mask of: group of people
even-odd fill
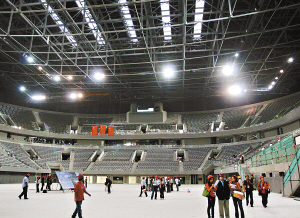
[[[180,180],[176,175],[175,180],[173,178],[175,177],[171,176],[172,177],[167,176],[165,179],[165,177],[161,177],[155,176],[156,177],[150,176],[145,177],[142,177],[141,184],[141,189],[139,197],[142,197],[142,195],[144,192],[146,197],[148,196],[146,191],[152,191],[151,198],[152,201],[154,197],[155,200],[157,200],[157,194],[158,190],[160,194],[160,199],[164,200],[164,192],[165,192],[169,193],[173,191],[173,186],[175,181],[176,188],[178,192],[179,191],[179,187],[181,184]]]
[[[235,217],[239,218],[239,214],[243,218],[245,217],[243,208],[242,199],[244,198],[243,193],[246,193],[246,203],[247,207],[250,204],[253,208],[254,200],[253,202],[254,179],[253,174],[250,179],[249,175],[245,175],[245,179],[242,183],[242,180],[239,180],[238,176],[234,175],[228,180],[223,177],[225,176],[221,173],[218,175],[219,179],[214,183],[214,178],[211,174],[207,178],[207,182],[205,187],[209,193],[207,197],[208,199],[208,203],[207,212],[208,218],[213,218],[214,214],[215,198],[218,197],[219,209],[220,218],[229,218],[229,200],[231,196],[232,198],[235,209]],[[268,201],[268,195],[271,191],[271,187],[269,183],[264,180],[264,176],[260,176],[260,180],[257,185],[258,192],[262,199],[262,204],[266,209]]]

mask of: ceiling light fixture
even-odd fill
[[[27,91],[25,90],[27,89],[23,86],[22,86],[19,88],[21,92]]]
[[[236,85],[231,85],[233,86],[229,87],[228,92],[232,95],[237,96],[241,94],[242,92],[242,88],[240,86]]]
[[[105,74],[97,72],[97,73],[94,74],[94,76],[95,80],[99,81],[104,79],[105,78]]]
[[[292,58],[291,56],[288,60],[288,63],[292,63],[294,60],[293,56]]]

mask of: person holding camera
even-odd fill
[[[257,186],[259,195],[262,197],[262,204],[264,207],[265,208],[267,207],[268,199],[268,194],[270,193],[271,189],[271,188],[270,184],[266,181],[265,182],[264,176],[260,176],[260,181]]]

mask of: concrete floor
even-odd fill
[[[99,217],[115,218],[119,217],[126,218],[180,217],[182,218],[193,217],[206,217],[207,198],[202,197],[203,185],[182,185],[179,192],[165,193],[165,200],[150,200],[150,197],[138,197],[140,189],[140,185],[112,185],[113,189],[112,194],[108,195],[104,190],[104,184],[89,184],[87,190],[91,193],[91,197],[86,195],[82,207],[84,218]],[[53,191],[46,194],[40,193],[35,193],[34,184],[30,184],[28,196],[30,200],[19,200],[18,196],[21,192],[21,184],[0,184],[0,218],[10,217],[19,218],[41,218],[63,218],[70,217],[75,207],[74,199],[74,194],[70,191],[63,192],[61,191]],[[293,218],[300,217],[299,212],[300,202],[289,198],[284,198],[277,194],[270,194],[268,208],[263,208],[261,204],[261,198],[254,191],[254,208],[247,207],[244,200],[243,202],[245,213],[245,217],[249,218],[260,217],[269,218],[286,217]],[[232,201],[230,199],[230,212],[231,218],[234,218],[234,209]],[[215,210],[215,218],[219,217],[217,200]],[[189,188],[190,193],[186,192]],[[56,183],[53,187],[56,188]]]

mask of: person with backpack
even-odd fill
[[[208,204],[207,211],[208,218],[214,218],[214,210],[215,204],[216,190],[214,186],[213,180],[214,182],[214,177],[211,175],[210,174],[207,178],[206,188],[209,193],[208,197],[207,195],[208,200]]]
[[[244,212],[242,204],[242,199],[241,199],[233,195],[233,197],[232,197],[235,209],[235,218],[239,218],[239,210],[240,208],[241,218],[244,218]],[[236,191],[241,192],[242,190],[241,185],[240,187],[240,182],[238,181],[238,177],[235,175],[232,176],[232,181],[230,183],[230,189],[232,192]]]
[[[260,176],[260,181],[257,186],[259,195],[262,197],[262,204],[264,207],[265,208],[267,207],[268,199],[268,194],[270,193],[271,189],[271,188],[270,184],[266,181],[264,180],[264,176]]]
[[[219,180],[217,180],[215,184],[216,192],[217,198],[218,196],[219,210],[220,218],[224,218],[224,209],[226,218],[230,218],[229,212],[229,208],[230,190],[228,181],[224,180],[224,177],[222,173],[221,173],[217,176],[219,176]]]
[[[245,175],[246,179],[246,181],[245,179],[243,183],[244,191],[245,193],[246,191],[246,203],[247,207],[249,203],[249,196],[250,198],[250,204],[252,208],[254,203],[253,200],[253,180],[249,179],[249,175],[247,174]]]

